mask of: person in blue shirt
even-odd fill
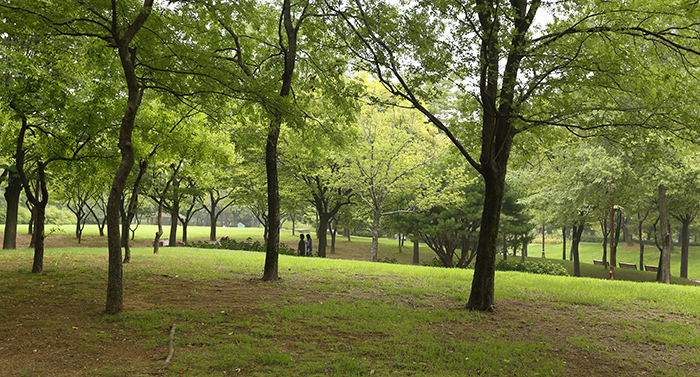
[[[311,256],[313,255],[313,251],[311,235],[307,233],[306,238],[306,245],[307,255]]]

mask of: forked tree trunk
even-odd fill
[[[571,253],[573,257],[574,267],[574,276],[581,277],[580,265],[579,250],[579,246],[584,227],[584,225],[573,226],[572,232]]]

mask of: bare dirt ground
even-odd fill
[[[12,280],[0,282],[0,376],[57,376],[110,375],[107,371],[129,365],[136,371],[132,376],[177,375],[165,369],[164,362],[169,350],[166,342],[162,340],[152,347],[144,344],[143,337],[105,315],[102,288],[105,282],[63,281],[59,271],[49,270],[33,279],[30,287]],[[446,337],[460,336],[469,337],[473,334],[497,334],[504,341],[546,342],[552,346],[548,353],[565,362],[568,368],[567,376],[665,376],[664,370],[671,369],[675,371],[673,375],[694,376],[700,375],[698,363],[687,363],[674,349],[650,340],[631,342],[622,339],[619,323],[652,318],[659,321],[672,321],[700,326],[699,319],[660,311],[631,312],[623,310],[611,311],[551,302],[534,297],[531,302],[498,301],[496,313],[487,314],[485,320],[467,324],[447,324],[437,331]],[[125,310],[151,309],[161,305],[186,307],[216,313],[224,302],[230,316],[246,317],[266,303],[282,302],[292,293],[302,302],[315,302],[341,297],[340,294],[301,289],[290,292],[289,285],[263,283],[249,277],[230,278],[208,283],[205,288],[195,281],[156,274],[139,286],[126,282]],[[30,290],[32,295],[15,296],[9,301],[1,297],[3,292]],[[53,236],[47,242],[47,247],[55,247],[65,241]],[[454,303],[435,301],[436,305],[455,310]],[[153,286],[163,287],[155,296],[151,291]],[[167,328],[157,336],[167,340]],[[370,297],[342,297],[350,300],[374,298]],[[176,357],[188,350],[176,349]],[[465,375],[479,375],[473,371],[465,371]],[[196,288],[198,295],[188,295]],[[245,372],[231,371],[244,376]]]

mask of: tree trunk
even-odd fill
[[[510,136],[507,149],[499,154],[499,159],[492,166],[484,165],[483,175],[485,183],[485,193],[481,221],[481,227],[477,244],[475,268],[470,297],[466,306],[467,309],[487,311],[493,310],[494,298],[495,270],[495,262],[497,250],[497,241],[501,208],[505,185],[506,166],[510,147]]]
[[[6,212],[3,243],[3,249],[16,249],[17,229],[18,212],[20,195],[22,190],[22,184],[19,176],[15,169],[7,169],[8,181],[8,185],[6,186],[4,195],[7,207]]]
[[[335,253],[335,249],[337,232],[336,230],[337,228],[337,221],[336,221],[332,219],[329,223],[329,229],[331,236],[331,244],[330,253],[333,254]]]
[[[33,206],[34,227],[33,231],[34,256],[32,269],[32,273],[42,273],[43,270],[45,211],[48,201],[49,194],[46,185],[45,166],[44,162],[40,160],[36,162],[37,167],[36,170],[38,177],[36,184],[36,194],[32,193],[31,186],[24,169],[24,163],[25,153],[23,147],[25,134],[29,127],[26,117],[22,117],[22,124],[16,144],[16,165],[18,175],[22,183],[27,199]]]
[[[566,250],[567,252],[566,243],[566,237],[567,227],[565,226],[566,227],[562,227],[563,245],[563,260],[566,260]]]
[[[278,114],[276,121],[272,125],[267,137],[266,150],[266,164],[267,180],[268,202],[268,211],[266,231],[266,255],[262,281],[275,281],[279,279],[278,271],[280,228],[280,211],[279,206],[280,202],[277,166],[277,145],[280,133],[281,119],[281,115]]]
[[[633,246],[633,241],[632,232],[630,232],[627,226],[628,223],[630,219],[626,217],[625,216],[622,220],[622,225],[623,237],[624,241],[627,245],[628,246]]]
[[[375,209],[373,217],[372,228],[371,256],[370,260],[373,262],[378,262],[378,247],[379,229],[380,219],[381,215],[378,209]]]
[[[210,216],[210,241],[216,241],[217,237],[217,224],[218,216],[216,210],[216,202],[214,196],[213,191],[210,191],[209,194],[210,196],[211,208],[208,212]]]
[[[660,254],[660,258],[658,266],[656,281],[661,283],[670,284],[670,263],[671,239],[670,228],[668,222],[666,189],[663,184],[658,187],[659,198],[660,233],[662,240],[662,249]]]
[[[686,215],[681,218],[682,222],[681,235],[681,255],[680,276],[687,279],[688,275],[689,244],[689,226],[693,219],[690,215]]]
[[[319,227],[317,233],[318,242],[317,251],[318,257],[326,258],[327,239],[327,235],[326,230],[329,228],[331,216],[326,213],[321,213],[319,216]]]
[[[643,218],[641,214],[638,214],[638,225],[639,247],[639,263],[640,269],[643,269],[644,263],[644,252],[645,246],[643,240],[643,223],[646,218],[647,217],[649,212],[647,212],[647,213]]]
[[[43,271],[44,244],[45,236],[44,232],[45,226],[45,213],[46,203],[40,203],[35,205],[37,217],[35,223],[35,230],[36,240],[34,249],[35,249],[32,271],[32,273],[42,273]]]
[[[143,94],[143,89],[140,85],[135,71],[136,61],[136,50],[129,47],[130,42],[143,25],[148,17],[154,0],[144,0],[143,7],[128,30],[128,34],[120,35],[117,29],[117,9],[113,9],[113,32],[124,74],[128,96],[120,127],[118,147],[121,153],[121,161],[114,176],[107,205],[107,226],[109,255],[108,260],[108,277],[106,307],[106,314],[117,314],[123,310],[123,271],[119,220],[121,199],[127,180],[135,161],[135,153],[132,141],[132,136],[136,117]]]
[[[601,229],[603,237],[603,253],[602,257],[603,263],[603,268],[608,270],[607,248],[609,237],[608,237],[610,233],[609,229],[608,222],[607,220],[601,220]]]
[[[579,250],[579,246],[582,233],[583,233],[584,225],[580,225],[578,226],[574,226],[572,231],[571,253],[573,256],[574,272],[574,276],[581,277],[580,265]]]
[[[419,265],[420,263],[419,247],[419,243],[418,239],[416,235],[414,235],[413,238],[413,258],[412,263],[415,265]]]
[[[177,230],[179,219],[179,214],[180,210],[179,205],[179,195],[178,191],[179,187],[179,180],[175,177],[173,177],[173,183],[172,181],[173,191],[173,199],[171,211],[171,220],[169,238],[169,247],[177,247]]]

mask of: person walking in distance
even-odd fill
[[[313,255],[313,251],[311,235],[307,233],[306,238],[306,246],[307,255],[311,256]]]
[[[300,256],[304,256],[305,255],[306,247],[306,243],[304,238],[304,234],[300,234],[300,240],[298,244],[298,253]]]

